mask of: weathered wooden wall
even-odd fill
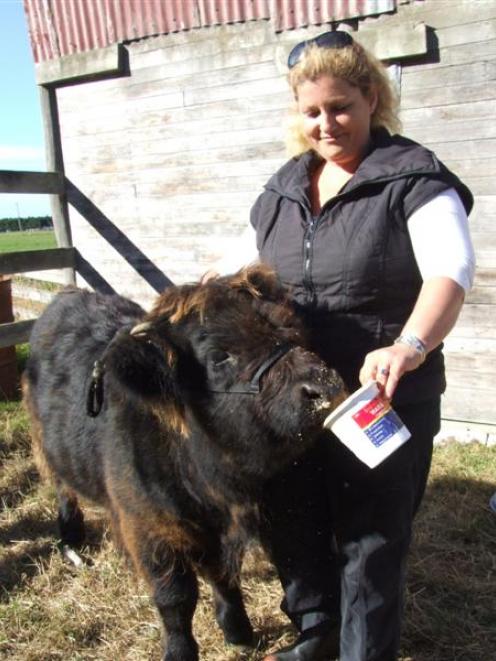
[[[275,38],[266,22],[218,27],[148,39],[128,46],[130,77],[65,88],[58,91],[58,97],[66,174],[76,186],[152,260],[176,283],[195,279],[226,249],[230,237],[235,237],[247,223],[247,212],[257,192],[273,170],[284,161],[282,120],[290,101],[285,82],[274,60]],[[71,219],[75,244],[119,291],[134,298],[149,300],[153,293],[91,228],[73,212]]]
[[[268,21],[259,21],[151,38],[127,45],[130,76],[66,87],[57,92],[66,176],[109,219],[108,232],[111,238],[114,224],[176,283],[198,278],[215,260],[229,249],[230,241],[247,225],[249,208],[271,173],[285,160],[283,126],[291,101],[285,78],[287,53],[292,45],[310,33],[306,29],[276,34]],[[72,210],[71,222],[74,241],[83,254],[121,293],[147,301],[153,293],[105,241]],[[425,32],[399,26],[383,41],[389,50],[394,43],[398,51],[415,52],[417,42],[425,47]],[[377,32],[372,29],[366,33],[372,40]]]
[[[258,21],[161,36],[126,45],[130,76],[60,88],[57,92],[66,176],[108,218],[107,233],[111,239],[115,225],[175,283],[198,278],[224,252],[247,224],[249,209],[265,180],[284,160],[283,127],[290,101],[282,65],[290,46],[304,36],[322,31],[317,28],[275,34],[269,22]],[[401,62],[402,116],[405,134],[429,146],[472,187],[477,199],[471,222],[479,264],[476,283],[456,328],[446,343],[450,385],[443,409],[446,418],[496,424],[496,411],[492,404],[496,388],[493,382],[496,348],[494,325],[496,200],[492,184],[496,167],[496,124],[493,119],[496,106],[496,2],[490,0],[429,0],[400,5],[397,13],[359,22],[359,34],[375,43],[378,34],[384,41],[404,27],[424,23],[429,27],[429,55]],[[71,221],[74,244],[82,254],[119,292],[148,305],[155,293],[90,225],[72,209]]]
[[[469,185],[475,196],[475,207],[469,219],[477,258],[477,270],[474,288],[469,294],[456,327],[447,339],[445,352],[448,371],[448,389],[443,401],[443,417],[450,419],[496,424],[496,224],[496,4],[495,0],[455,1],[431,0],[402,8],[398,15],[384,20],[386,26],[398,20],[422,20],[430,29],[431,62],[404,64],[402,68],[401,102],[404,133],[428,146]]]

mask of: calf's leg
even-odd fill
[[[155,605],[161,617],[166,636],[163,661],[199,661],[198,646],[192,633],[192,621],[198,598],[198,589],[197,578],[186,557],[172,547],[161,532],[154,527],[154,522],[145,520],[144,517],[137,520],[128,516],[121,511],[116,518],[119,522],[120,536],[125,547],[137,568],[150,585]]]
[[[235,566],[231,565],[228,558],[221,547],[216,546],[202,558],[202,573],[213,589],[216,619],[224,635],[225,643],[242,646],[252,646],[254,642],[254,633],[246,612],[240,587],[240,581],[238,565],[241,561],[241,551],[234,556]]]
[[[85,531],[84,518],[75,493],[61,484],[57,484],[58,512],[58,524],[62,546],[77,548],[83,544],[85,537]]]
[[[51,469],[45,453],[43,426],[40,419],[32,387],[26,372],[22,379],[23,403],[29,415],[33,456],[40,475],[44,479],[54,483],[56,487],[58,503],[58,527],[62,546],[75,547],[81,546],[85,538],[84,517],[79,507],[76,493],[64,485]]]
[[[161,616],[167,638],[163,661],[198,661],[198,646],[193,636],[192,629],[192,621],[198,597],[198,589],[196,576],[191,569],[174,570],[164,578],[156,577],[154,583],[153,592],[154,602]]]
[[[211,584],[214,592],[215,610],[216,618],[220,627],[223,632],[226,643],[243,646],[252,646],[254,643],[254,632],[246,612],[244,605],[241,591],[238,584],[232,585],[226,580],[218,580]]]

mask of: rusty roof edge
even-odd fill
[[[114,45],[46,61],[35,65],[37,85],[61,87],[114,77],[131,75],[129,64],[129,51],[125,44],[114,44]],[[385,31],[384,24],[370,25],[356,31],[352,31],[353,37],[382,60],[399,62],[408,58],[420,56],[427,52],[427,28],[424,23],[408,22],[388,25]],[[274,45],[274,56],[277,68],[283,74],[287,73],[286,61],[288,52],[295,43],[303,38],[314,36],[320,32],[317,25],[306,29],[302,28],[295,32],[294,39],[290,38],[290,31]]]
[[[275,33],[288,31],[306,27],[333,25],[343,22],[397,11],[398,0],[315,0],[311,2],[307,0],[271,0],[270,8],[271,22]]]
[[[93,52],[113,43],[123,43],[157,34],[162,34],[243,22],[269,20],[274,32],[284,32],[303,27],[336,23],[341,21],[396,11],[399,0],[311,0],[253,0],[191,0],[187,2],[165,3],[161,0],[147,0],[147,10],[143,12],[136,0],[73,0],[24,0],[24,7],[27,18],[32,49],[35,62],[53,60],[77,53]]]

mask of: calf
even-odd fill
[[[125,550],[149,583],[168,638],[163,658],[168,661],[197,661],[199,650],[192,634],[192,619],[197,600],[197,572],[206,578],[213,587],[217,620],[228,643],[249,645],[254,635],[243,605],[239,584],[240,563],[245,542],[257,533],[258,515],[265,481],[307,449],[320,431],[324,417],[344,397],[340,377],[304,347],[303,334],[287,297],[273,274],[262,267],[252,267],[235,275],[198,284],[169,288],[161,295],[149,315],[127,299],[70,289],[59,294],[36,322],[31,336],[31,354],[24,377],[25,400],[31,417],[35,456],[55,480],[59,503],[59,524],[62,543],[75,547],[84,540],[84,524],[76,493],[103,505]]]

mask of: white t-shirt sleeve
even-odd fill
[[[218,261],[213,264],[212,269],[223,275],[233,273],[245,266],[259,260],[259,255],[256,244],[256,232],[250,223],[239,236],[232,239],[226,239],[222,248],[222,256]]]
[[[407,220],[407,225],[417,263],[424,281],[430,278],[442,276],[451,278],[455,281],[468,293],[473,284],[475,270],[475,255],[469,231],[467,214],[459,196],[453,187],[436,196],[416,210]]]

